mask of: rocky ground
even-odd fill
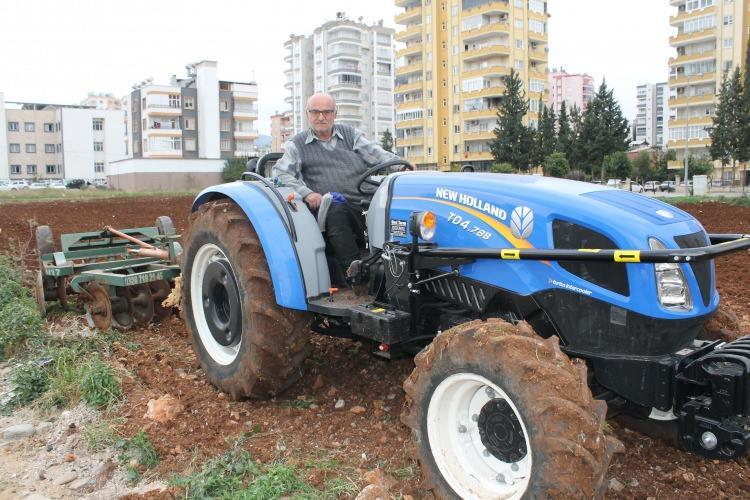
[[[43,415],[25,409],[0,419],[0,429],[4,429],[0,445],[0,498],[105,498],[163,488],[172,474],[184,474],[231,448],[239,439],[257,462],[267,464],[281,461],[294,467],[308,484],[322,491],[333,478],[341,481],[340,496],[352,498],[370,482],[388,486],[390,498],[425,498],[418,467],[408,454],[409,434],[398,418],[405,399],[400,385],[413,368],[411,359],[388,361],[373,357],[361,344],[347,340],[315,337],[313,355],[304,363],[308,374],[280,398],[269,401],[232,401],[205,381],[181,319],[174,317],[161,325],[135,330],[113,344],[111,362],[121,375],[126,402],[103,414],[82,406]],[[701,459],[612,421],[612,431],[626,446],[626,452],[614,458],[607,477],[609,498],[750,497],[750,459],[723,462]],[[36,224],[50,224],[55,234],[96,229],[110,223],[116,227],[151,225],[158,215],[170,215],[179,231],[185,228],[191,199],[166,197],[157,199],[122,199],[0,205],[0,252],[21,254],[33,266],[32,229]],[[110,445],[92,453],[85,437],[87,429],[104,420],[122,436],[131,437],[144,428],[158,455],[158,465],[144,475],[135,491],[118,459],[118,451]],[[724,303],[737,314],[745,332],[750,330],[750,265],[745,252],[717,260],[717,284]],[[682,207],[694,214],[711,232],[750,232],[750,209],[711,202]],[[10,365],[0,365],[0,394],[8,391]],[[162,491],[163,496],[183,494],[178,488]],[[372,471],[381,469],[386,475],[376,478]],[[72,315],[85,332],[85,321]]]

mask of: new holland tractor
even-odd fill
[[[239,181],[207,188],[197,196],[182,247],[183,305],[193,343],[209,381],[235,398],[269,398],[300,379],[312,332],[369,341],[382,357],[415,352],[415,368],[404,384],[407,397],[401,421],[412,430],[414,450],[427,483],[439,498],[593,497],[601,493],[611,455],[621,445],[602,430],[608,409],[646,421],[675,426],[684,449],[709,458],[730,459],[746,455],[750,441],[750,335],[731,342],[706,340],[705,325],[719,309],[712,258],[750,248],[750,235],[708,234],[694,217],[668,204],[641,195],[587,183],[533,176],[479,173],[403,172],[400,160],[373,166],[359,178],[360,191],[373,194],[366,205],[367,245],[348,272],[352,289],[332,289],[329,261],[317,219],[294,191],[264,176],[265,157]]]

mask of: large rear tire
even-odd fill
[[[203,205],[191,215],[189,227],[184,237],[184,253],[182,274],[184,279],[183,308],[195,350],[210,382],[236,399],[247,397],[262,399],[274,396],[287,388],[301,377],[303,362],[311,350],[310,337],[311,314],[277,306],[266,258],[256,233],[241,208],[229,200],[221,200]]]
[[[525,322],[515,326],[498,319],[462,324],[441,334],[415,358],[416,367],[404,384],[407,395],[407,406],[401,420],[412,429],[415,456],[421,465],[426,484],[438,498],[592,498],[602,494],[606,472],[612,453],[622,446],[616,439],[605,436],[603,426],[606,414],[606,403],[594,400],[587,384],[587,371],[584,363],[574,363],[560,351],[557,338],[540,339]]]

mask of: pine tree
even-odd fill
[[[523,120],[528,111],[528,104],[525,92],[522,87],[522,82],[515,70],[511,69],[511,73],[503,78],[505,90],[500,102],[497,114],[497,126],[494,130],[495,138],[490,142],[490,147],[495,163],[509,163],[515,168],[525,171],[529,169],[531,163],[532,139],[532,134],[528,127],[523,124]]]
[[[732,160],[732,180],[736,179],[736,162],[742,158],[744,146],[742,130],[746,124],[742,121],[744,118],[742,97],[743,93],[742,86],[742,81],[739,67],[736,67],[729,82],[728,96],[730,113],[729,118],[729,127],[728,140],[729,150]]]
[[[553,109],[543,105],[542,112],[537,132],[537,145],[536,143],[537,154],[540,159],[539,164],[541,164],[556,150],[557,142],[557,138],[555,132],[556,117]]]
[[[741,98],[741,106],[740,129],[740,140],[742,145],[740,159],[744,163],[742,183],[744,195],[745,189],[745,182],[747,162],[750,161],[750,39],[748,39],[746,50],[744,81]]]
[[[712,160],[721,160],[721,168],[722,184],[724,177],[724,170],[731,160],[731,117],[732,111],[730,107],[732,104],[730,97],[730,88],[726,73],[723,78],[719,95],[719,100],[712,118],[713,124],[709,131],[709,136],[711,140],[711,144],[709,150]]]
[[[583,156],[582,145],[580,140],[580,136],[582,127],[582,113],[575,103],[571,109],[569,121],[571,126],[571,132],[570,151],[566,153],[572,169],[580,170],[584,168],[582,166]]]
[[[381,147],[388,152],[392,152],[394,144],[393,137],[389,129],[387,129],[382,133],[381,143]]]
[[[561,104],[558,119],[558,128],[556,147],[556,151],[564,153],[568,159],[571,157],[572,147],[574,139],[573,133],[567,111],[564,99]]]

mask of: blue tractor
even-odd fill
[[[385,357],[412,352],[416,367],[403,385],[408,398],[401,420],[412,430],[415,453],[426,481],[439,498],[593,497],[601,493],[611,455],[621,445],[602,430],[608,410],[675,427],[683,448],[708,458],[730,459],[746,454],[750,443],[750,336],[731,341],[709,340],[706,325],[719,308],[712,258],[750,248],[750,235],[708,234],[694,217],[670,205],[637,194],[586,183],[533,176],[480,173],[398,172],[398,160],[374,166],[359,178],[360,191],[373,193],[366,210],[368,244],[347,274],[355,284],[351,289],[332,289],[325,243],[316,219],[296,193],[264,176],[265,157],[254,172],[245,173],[242,181],[206,188],[195,200],[182,256],[184,312],[195,349],[209,381],[235,398],[268,398],[298,381],[313,333],[348,337],[371,342],[375,353]]]

